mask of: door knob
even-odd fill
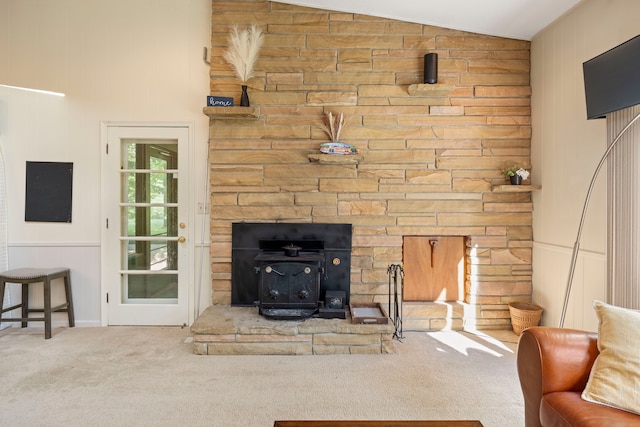
[[[181,237],[177,237],[179,238],[177,239],[179,243],[184,243],[186,240],[187,239],[183,236],[179,236]]]
[[[186,226],[187,225],[183,222],[180,222],[179,224],[179,228],[184,229]]]

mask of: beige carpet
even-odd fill
[[[267,356],[197,356],[192,353],[190,330],[177,328],[108,327],[104,328],[55,328],[51,340],[44,340],[43,330],[11,328],[0,332],[0,425],[23,426],[216,426],[272,427],[274,420],[301,419],[366,419],[400,420],[423,419],[478,419],[487,427],[523,427],[523,403],[516,372],[514,355],[516,336],[506,330],[497,333],[503,342],[486,335],[452,332],[405,332],[405,339],[396,345],[396,354],[383,355]]]

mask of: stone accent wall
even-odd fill
[[[211,95],[233,96],[239,106],[240,83],[223,57],[230,25],[260,24],[266,37],[248,91],[255,116],[241,117],[210,110],[210,128],[212,280],[213,304],[229,304],[231,284],[231,222],[258,221],[352,223],[354,227],[351,284],[352,302],[388,302],[388,265],[403,263],[403,236],[467,236],[466,299],[456,304],[404,304],[405,329],[436,329],[450,327],[507,328],[509,323],[508,302],[531,300],[532,213],[531,192],[496,192],[505,181],[499,170],[511,164],[529,165],[531,129],[529,70],[529,42],[486,36],[368,16],[299,7],[265,1],[213,1],[211,52]],[[344,112],[349,120],[341,139],[360,148],[362,157],[357,164],[310,162],[309,157],[328,138],[318,126],[325,111]],[[423,82],[423,55],[432,52],[439,53],[439,79],[436,85],[415,86]]]

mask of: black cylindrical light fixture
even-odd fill
[[[424,56],[424,84],[433,84],[437,83],[438,71],[438,53],[429,53]]]

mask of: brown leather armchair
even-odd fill
[[[524,398],[526,427],[553,427],[580,426],[595,427],[640,426],[640,416],[631,413],[586,401],[581,398],[581,394],[586,385],[593,364],[598,354],[597,343],[597,334],[578,330],[543,327],[532,327],[523,331],[519,339],[517,351],[517,369]]]

